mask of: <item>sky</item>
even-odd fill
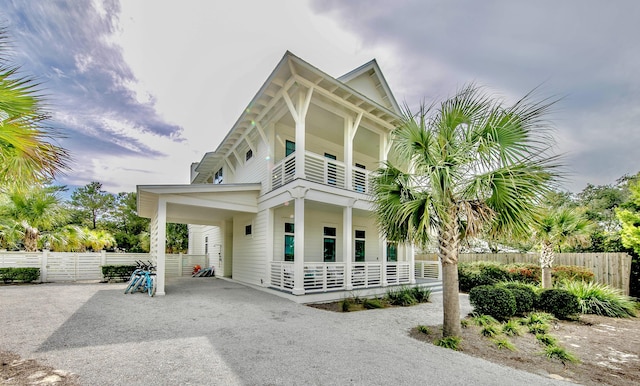
[[[52,118],[49,123],[65,136],[55,141],[72,153],[71,169],[55,181],[73,188],[97,181],[110,193],[135,191],[137,184],[188,184],[190,163],[200,161],[205,152],[214,151],[287,50],[336,78],[375,58],[399,103],[414,106],[448,98],[464,85],[474,81],[510,104],[534,89],[536,98],[559,98],[548,118],[555,129],[556,151],[563,156],[567,178],[562,188],[577,193],[589,183],[596,185],[612,184],[622,175],[640,172],[640,1],[543,0],[533,1],[415,0],[245,0],[223,1],[193,0],[2,0],[0,20],[8,29],[12,42],[10,60],[21,67],[22,75],[31,75],[43,84]]]

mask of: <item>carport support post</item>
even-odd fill
[[[158,201],[157,224],[157,229],[156,274],[157,285],[156,294],[161,296],[165,295],[165,278],[166,238],[166,216],[167,212],[166,209],[167,205],[165,199],[161,197]]]

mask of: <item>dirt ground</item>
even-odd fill
[[[516,346],[516,351],[511,351],[505,348],[500,349],[489,339],[480,334],[480,327],[474,325],[470,322],[468,328],[462,329],[462,341],[461,345],[463,353],[529,372],[586,385],[613,385],[617,386],[636,385],[640,384],[640,318],[612,318],[593,315],[582,315],[578,321],[558,321],[553,323],[553,329],[548,333],[557,339],[559,345],[579,358],[579,363],[563,363],[556,359],[548,359],[543,353],[543,346],[537,342],[535,336],[524,329],[522,336],[508,338]],[[410,332],[412,337],[431,343],[442,336],[440,326],[428,326],[432,334],[426,335],[414,329]]]
[[[32,359],[21,359],[18,355],[8,352],[0,351],[0,360],[1,364],[0,373],[0,384],[5,385],[43,385],[66,386],[77,386],[81,385],[77,381],[77,375],[62,370],[58,370],[48,366],[43,365]]]
[[[516,351],[511,351],[505,348],[499,349],[490,338],[483,337],[480,333],[481,328],[469,322],[468,327],[463,329],[461,348],[463,353],[532,373],[585,385],[633,386],[640,384],[640,318],[612,318],[594,315],[581,315],[578,321],[555,321],[549,334],[558,339],[558,344],[580,359],[580,363],[563,363],[556,359],[549,359],[543,354],[544,348],[526,328],[522,328],[522,336],[507,338],[516,346]],[[428,326],[432,334],[426,335],[414,329],[409,332],[412,337],[430,344],[441,337],[441,325]],[[340,302],[314,304],[309,306],[340,313]]]

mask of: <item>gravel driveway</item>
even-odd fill
[[[0,350],[12,351],[26,358],[38,359],[46,364],[78,374],[83,385],[415,385],[554,385],[563,383],[540,376],[518,371],[417,341],[408,336],[408,330],[419,324],[439,324],[442,317],[441,294],[433,294],[431,302],[413,307],[385,309],[348,313],[335,313],[304,306],[271,294],[219,278],[181,278],[167,280],[166,296],[150,298],[144,294],[123,295],[125,285],[121,283],[13,285],[0,287]],[[468,299],[461,296],[463,316],[469,311]]]

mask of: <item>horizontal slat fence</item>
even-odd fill
[[[9,267],[29,267],[40,268],[41,277],[40,281],[47,282],[83,281],[88,280],[103,280],[101,266],[106,265],[135,265],[137,260],[147,262],[152,258],[146,253],[121,253],[91,252],[75,253],[43,251],[39,252],[12,252],[0,251],[0,268]],[[165,263],[166,277],[175,277],[191,275],[194,264],[198,264],[202,267],[207,267],[209,258],[205,255],[166,254]]]
[[[610,286],[622,290],[624,294],[629,294],[629,290],[631,266],[631,257],[625,253],[560,253],[555,255],[555,259],[553,265],[564,265],[584,267],[589,269],[594,273],[596,281]],[[539,264],[539,255],[534,253],[527,254],[511,253],[501,253],[497,254],[459,254],[459,262],[496,261],[504,264],[517,263],[524,263]],[[437,254],[425,254],[421,255],[416,255],[416,259],[425,260],[437,260]]]

